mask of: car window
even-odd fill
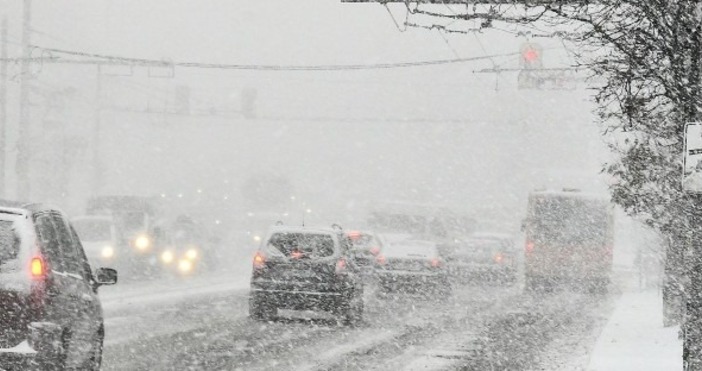
[[[41,245],[42,252],[50,264],[52,270],[63,272],[66,271],[66,266],[61,249],[58,236],[56,230],[49,214],[40,214],[35,217],[36,233]]]
[[[12,221],[1,220],[0,223],[0,265],[10,260],[16,259],[19,252],[20,244],[20,237],[15,233],[14,224]]]
[[[435,257],[440,255],[435,244],[429,242],[417,241],[403,241],[401,242],[391,243],[385,246],[383,252],[384,255],[392,257]]]
[[[91,267],[86,256],[78,235],[73,226],[69,224],[71,236],[81,264],[82,268],[82,272],[84,277],[87,281],[93,281],[92,271]]]
[[[271,236],[267,245],[268,249],[273,249],[287,257],[291,256],[295,253],[299,253],[307,257],[326,257],[334,254],[334,241],[331,235],[325,234],[299,233],[276,233]]]
[[[64,267],[66,272],[84,275],[83,267],[79,252],[66,220],[60,215],[55,214],[52,218],[59,242],[65,263]]]

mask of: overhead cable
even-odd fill
[[[359,70],[391,69],[453,64],[470,62],[500,57],[508,57],[517,55],[520,53],[508,53],[486,56],[479,56],[475,57],[407,62],[364,64],[320,65],[281,65],[259,64],[234,64],[216,63],[182,62],[152,59],[137,58],[98,54],[36,46],[37,48],[52,54],[46,61],[61,63],[62,59],[57,54],[69,55],[73,57],[89,58],[92,60],[63,60],[65,63],[88,64],[106,64],[172,67],[208,69],[251,70],[278,71],[326,71]]]

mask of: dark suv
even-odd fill
[[[271,229],[254,257],[249,308],[251,318],[259,320],[267,320],[276,316],[278,309],[307,310],[319,310],[328,311],[339,317],[347,324],[358,323],[363,317],[363,284],[354,262],[350,255],[351,245],[350,241],[340,229],[322,229],[278,226]]]
[[[43,370],[58,369],[100,370],[104,333],[102,309],[97,292],[99,285],[114,284],[117,280],[116,270],[101,267],[93,275],[78,237],[65,215],[56,209],[38,205],[27,205],[19,207],[0,206],[0,369],[36,369]]]

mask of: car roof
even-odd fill
[[[328,234],[337,234],[344,232],[341,230],[336,230],[331,228],[319,227],[292,226],[291,226],[271,226],[269,229],[269,234],[276,233],[305,233]]]
[[[38,203],[26,203],[18,201],[6,200],[0,199],[0,212],[9,214],[24,215],[35,214],[35,213],[52,211],[62,214],[64,213],[58,208],[50,205]]]

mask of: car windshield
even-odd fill
[[[112,239],[112,224],[110,220],[94,219],[83,219],[79,220],[74,220],[72,224],[81,240],[88,241],[108,241]]]
[[[273,249],[287,257],[291,257],[296,254],[300,254],[301,257],[318,258],[330,256],[334,254],[334,241],[329,234],[297,233],[276,233],[271,236],[267,245],[269,249]]]

